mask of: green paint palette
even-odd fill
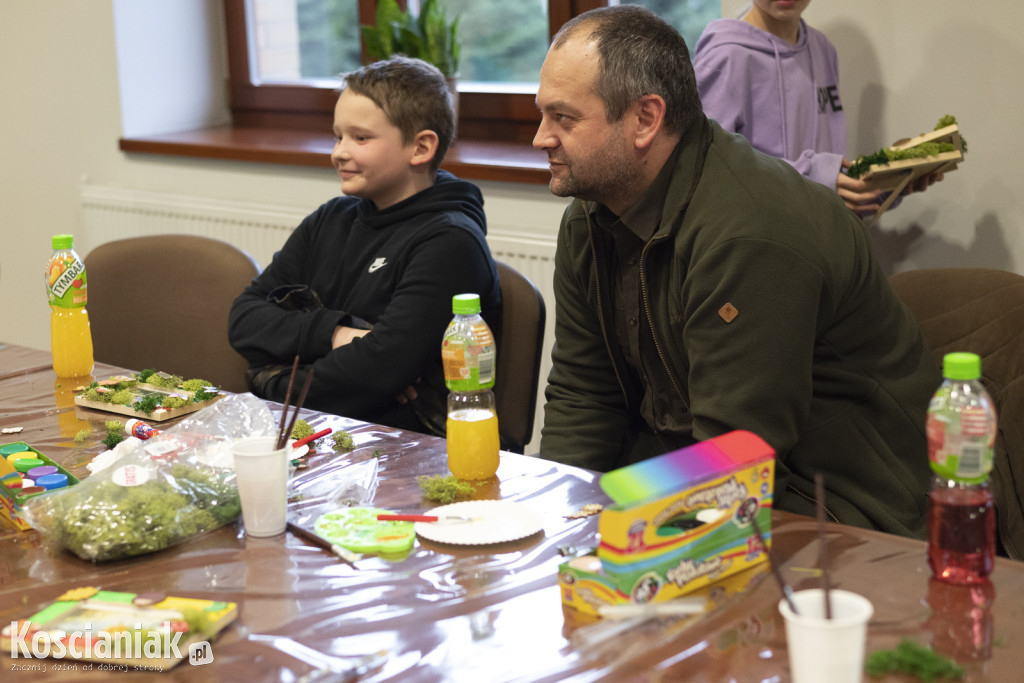
[[[392,514],[390,510],[376,508],[354,507],[323,513],[314,524],[314,530],[317,535],[333,544],[357,553],[398,554],[408,551],[413,545],[416,535],[413,522],[397,521],[378,521],[377,514]]]

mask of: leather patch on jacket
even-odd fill
[[[726,323],[729,323],[737,317],[739,311],[731,303],[727,303],[719,309],[718,314]]]

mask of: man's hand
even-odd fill
[[[917,192],[922,192],[935,183],[940,181],[944,178],[944,174],[940,172],[937,172],[922,176],[909,185],[903,190],[902,194],[906,195]]]
[[[852,178],[843,172],[851,166],[853,162],[844,158],[842,162],[842,169],[838,175],[836,185],[836,191],[843,200],[847,207],[859,214],[864,214],[876,212],[880,206],[881,190],[872,190],[866,181]]]
[[[355,339],[364,336],[372,330],[359,329],[340,325],[336,327],[332,337],[332,350],[350,343]]]
[[[418,393],[415,388],[415,384],[420,382],[422,378],[417,378],[416,383],[405,388],[400,394],[395,397],[395,399],[399,404],[404,405],[418,397]]]

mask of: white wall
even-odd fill
[[[136,133],[150,124],[163,130],[172,121],[215,121],[223,115],[224,61],[218,28],[220,4],[209,0],[36,0],[0,3],[0,50],[4,94],[0,118],[0,318],[3,322],[0,340],[45,349],[50,345],[42,273],[54,232],[75,232],[80,225],[79,185],[84,180],[101,185],[311,209],[338,191],[336,177],[328,170],[121,154],[116,145],[125,125]],[[971,149],[963,166],[925,194],[912,197],[884,217],[876,236],[880,255],[891,270],[931,266],[986,266],[1024,272],[1024,209],[1015,189],[1024,186],[1024,169],[1014,158],[1024,136],[1013,117],[1024,103],[1016,66],[1024,56],[1024,6],[1014,0],[989,0],[982,11],[965,13],[962,4],[917,0],[860,0],[856,3],[816,1],[805,18],[832,38],[840,52],[843,100],[851,121],[849,140],[850,151],[863,152],[930,128],[941,114],[956,114]],[[551,237],[565,201],[550,196],[545,187],[483,183],[491,224]],[[138,84],[149,69],[155,79],[143,101],[121,101],[122,85]],[[136,46],[130,59],[122,52],[123,81],[120,77],[116,35]],[[181,83],[196,75],[207,77],[184,88]],[[144,293],[149,283],[124,283]],[[163,115],[146,114],[144,102]],[[165,49],[171,61],[157,59]]]
[[[815,0],[803,15],[807,23],[828,35],[839,53],[841,94],[848,121],[848,157],[868,153],[899,139],[930,131],[942,115],[954,114],[970,149],[961,167],[925,193],[907,198],[899,208],[883,216],[875,233],[879,256],[890,271],[943,266],[992,267],[1024,273],[1024,208],[1017,196],[1024,183],[1024,167],[1015,159],[1024,139],[1018,113],[1024,98],[1018,66],[1024,59],[1024,35],[1017,29],[1024,21],[1024,4],[1010,0],[997,0],[971,5],[920,0],[859,0],[855,3]],[[723,0],[723,12],[726,17],[747,3],[742,0]]]

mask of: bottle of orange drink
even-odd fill
[[[455,477],[466,480],[478,480],[493,477],[498,467],[500,447],[494,393],[496,351],[494,338],[487,324],[480,315],[481,308],[478,294],[460,294],[453,297],[453,319],[446,330],[442,345],[442,355],[446,384],[449,389],[447,427],[448,468]]]
[[[58,377],[80,377],[90,375],[94,365],[92,340],[88,315],[86,310],[87,298],[87,281],[84,263],[73,248],[73,235],[61,234],[52,236],[53,253],[47,264],[46,276],[49,304],[51,308],[51,345],[54,371]]]

